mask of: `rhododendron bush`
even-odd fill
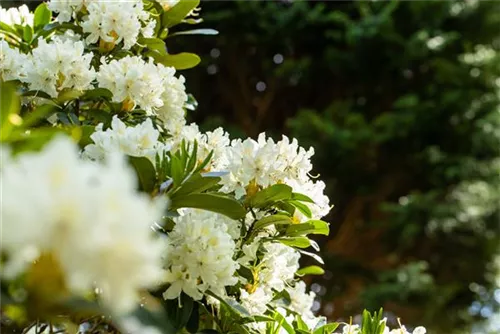
[[[390,331],[381,312],[363,314],[362,324],[328,322],[311,311],[316,295],[308,290],[301,276],[323,274],[317,245],[310,235],[329,235],[329,224],[320,219],[330,211],[329,199],[323,194],[325,183],[311,176],[313,148],[305,149],[295,140],[284,136],[278,142],[262,133],[257,139],[231,140],[223,128],[201,133],[196,124],[186,124],[184,113],[197,105],[185,90],[183,76],[177,71],[195,66],[200,59],[191,53],[169,54],[164,40],[176,35],[217,32],[208,29],[186,30],[189,24],[200,23],[198,1],[143,1],[55,0],[42,4],[31,14],[27,8],[1,10],[0,75],[2,84],[1,145],[2,294],[1,305],[2,328],[27,333],[333,333],[336,329],[351,334],[410,333],[402,324]],[[300,268],[300,257],[312,257],[318,264]],[[419,326],[412,333],[421,334],[426,330]]]

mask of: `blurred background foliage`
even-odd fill
[[[190,112],[189,118],[202,124],[206,131],[222,125],[235,136],[254,136],[263,131],[275,136],[283,133],[298,138],[303,146],[315,148],[315,170],[327,184],[327,192],[335,206],[328,218],[332,232],[329,238],[320,239],[327,270],[325,275],[309,282],[318,296],[317,310],[332,319],[345,319],[365,308],[377,309],[381,307],[402,318],[405,324],[425,324],[431,333],[499,333],[500,329],[493,321],[483,327],[484,319],[499,318],[500,186],[500,2],[488,1],[202,1],[203,27],[218,29],[217,37],[168,38],[167,45],[174,51],[187,49],[202,56],[202,65],[181,74],[187,77],[187,88],[199,102],[198,110]],[[19,1],[1,1],[4,7],[24,3]],[[33,9],[38,1],[28,2]]]

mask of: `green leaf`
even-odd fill
[[[175,32],[167,36],[170,37],[182,35],[218,35],[219,32],[217,30],[211,29],[192,29],[194,30],[190,30]]]
[[[46,3],[41,3],[36,9],[34,13],[34,27],[36,32],[39,29],[44,27],[45,25],[49,23],[52,16],[52,14],[48,7]]]
[[[211,296],[215,298],[221,302],[221,306],[225,307],[229,313],[233,315],[234,319],[235,320],[239,320],[243,318],[249,317],[251,316],[249,312],[240,304],[236,301],[232,299],[229,298],[225,299],[210,291],[205,292]]]
[[[296,330],[298,330],[302,331],[303,330],[307,332],[305,333],[310,333],[308,325],[305,323],[300,315],[296,315],[295,319],[296,325]]]
[[[195,333],[198,331],[200,323],[200,305],[197,301],[194,305],[189,319],[185,326],[186,330],[190,333]]]
[[[162,313],[157,312],[153,312],[149,310],[144,307],[139,307],[129,316],[136,317],[144,326],[153,327],[159,330],[163,334],[176,334],[178,331],[174,327],[168,320],[169,319],[168,315],[162,312]]]
[[[292,224],[292,220],[289,216],[282,214],[274,214],[276,215],[267,216],[259,220],[255,223],[253,227],[254,231],[257,231],[265,227],[272,225],[287,225]]]
[[[188,69],[194,67],[199,64],[201,60],[199,56],[193,53],[185,53],[185,52],[177,54],[166,54],[162,55],[155,51],[151,51],[147,53],[147,54],[153,57],[157,63],[160,63],[166,66],[173,67],[178,70]]]
[[[314,330],[313,334],[330,334],[332,333],[338,328],[339,324],[340,323],[328,323]]]
[[[180,23],[191,11],[199,5],[200,0],[183,0],[178,2],[175,6],[164,12],[162,16],[162,23],[164,27],[169,28]]]
[[[32,112],[27,115],[23,120],[23,127],[26,128],[36,125],[39,121],[46,119],[50,115],[56,111],[57,107],[56,105],[49,104],[45,104],[40,106],[39,106]]]
[[[277,240],[281,243],[288,246],[292,247],[303,248],[308,248],[310,245],[310,240],[306,237],[293,237],[289,238],[280,238],[275,240]]]
[[[218,177],[204,176],[200,174],[195,174],[187,179],[179,188],[174,195],[175,196],[183,195],[193,193],[200,193],[209,189],[213,187],[219,183],[221,179]]]
[[[170,159],[171,167],[171,175],[175,186],[179,186],[183,180],[184,176],[184,172],[182,163],[179,158],[175,155],[172,155]]]
[[[27,25],[26,24],[23,28],[23,40],[28,43],[32,43],[31,42],[33,39],[33,29],[31,26]]]
[[[148,49],[157,51],[158,52],[162,55],[166,55],[167,51],[166,46],[164,41],[158,38],[139,38],[138,43],[142,45],[145,45]]]
[[[314,259],[319,263],[322,264],[324,264],[324,262],[322,258],[317,254],[310,252],[306,251],[299,249],[301,250],[298,250],[300,253],[313,258]]]
[[[85,91],[85,92],[81,97],[82,100],[92,100],[100,98],[111,99],[112,97],[112,93],[110,90],[103,88],[96,88],[91,90]]]
[[[182,196],[178,196],[171,198],[171,209],[186,208],[195,208],[202,209],[222,214],[234,219],[240,219],[245,217],[246,211],[242,205],[237,201],[231,198],[211,193],[195,193]]]
[[[312,217],[312,213],[308,206],[305,204],[301,202],[293,200],[287,202],[292,205],[297,209],[304,215],[308,218],[310,218]]]
[[[83,95],[85,93],[82,91],[70,89],[64,89],[64,90],[60,92],[57,99],[60,103],[68,101],[77,99]]]
[[[277,311],[275,311],[273,315],[274,319],[278,322],[278,326],[280,327],[276,328],[275,334],[276,333],[278,333],[280,328],[282,328],[289,334],[295,334],[295,330],[293,328],[286,320],[284,316]]]
[[[15,119],[19,119],[18,115],[20,110],[20,101],[19,97],[16,92],[16,87],[14,83],[8,83],[0,82],[0,140],[5,140],[9,135],[14,124],[12,123]]]
[[[273,204],[278,201],[290,199],[292,195],[292,189],[290,186],[283,184],[277,184],[266,188],[258,192],[252,197],[250,199],[250,206],[257,208],[262,208]]]
[[[297,236],[310,234],[314,234],[329,235],[329,224],[321,220],[310,220],[306,222],[299,224],[295,224],[291,225],[287,228],[286,233],[289,236]]]
[[[325,271],[324,270],[324,269],[320,267],[315,265],[311,265],[300,269],[296,272],[296,275],[300,276],[309,275],[323,275]]]
[[[155,169],[153,165],[150,160],[144,157],[135,157],[129,156],[129,160],[131,164],[134,168],[136,172],[138,177],[141,190],[148,192],[152,192],[156,183],[156,174]]]
[[[195,303],[192,298],[188,296],[183,292],[180,296],[180,302],[178,299],[168,300],[164,301],[164,307],[170,323],[174,328],[178,331],[185,327],[189,320],[193,311]]]
[[[313,203],[316,203],[311,198],[305,195],[300,193],[295,193],[295,191],[292,195],[291,199],[297,201]]]
[[[4,31],[15,35],[18,36],[18,34],[14,28],[10,26],[5,23],[0,21],[0,31]]]

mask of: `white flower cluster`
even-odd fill
[[[315,297],[316,297],[315,293],[311,291],[308,293],[306,293],[306,285],[304,281],[299,281],[292,287],[287,288],[287,292],[289,293],[291,301],[289,307],[292,311],[296,312],[301,315],[302,320],[307,324],[310,329],[314,329],[318,322],[324,319],[323,317],[318,318],[313,314],[312,309]]]
[[[91,67],[92,53],[84,53],[84,44],[80,41],[73,41],[67,38],[54,38],[50,43],[43,39],[39,39],[37,47],[28,55],[21,53],[16,49],[11,48],[6,41],[0,40],[0,72],[3,80],[19,80],[28,84],[30,90],[40,90],[45,92],[52,97],[57,97],[60,91],[66,88],[78,90],[85,90],[91,88],[91,84],[95,77],[95,70]]]
[[[215,152],[208,167],[212,170],[225,171],[229,172],[222,180],[221,192],[234,193],[239,198],[246,194],[246,189],[253,181],[257,186],[264,187],[279,183],[284,183],[292,187],[293,191],[309,196],[315,203],[309,205],[313,219],[319,219],[327,214],[330,210],[329,198],[324,195],[325,183],[321,181],[315,181],[308,175],[312,168],[310,159],[315,152],[312,148],[307,151],[298,145],[297,139],[290,140],[285,135],[280,142],[275,142],[270,138],[266,138],[264,133],[260,134],[257,141],[250,138],[243,141],[239,139],[230,141],[229,134],[220,128],[210,132],[202,133],[196,124],[190,124],[172,132],[173,138],[169,140],[173,149],[177,148],[183,140],[190,142],[197,141],[199,145],[199,160],[202,161],[211,151]],[[299,222],[303,219],[302,214],[296,213]]]
[[[140,33],[145,37],[152,37],[156,23],[144,9],[142,0],[116,0],[112,1],[106,0],[52,0],[47,4],[51,10],[59,14],[57,18],[59,22],[65,22],[69,21],[77,15],[75,14],[85,9],[86,14],[83,18],[81,24],[84,33],[88,34],[85,41],[90,44],[95,43],[101,40],[105,42],[117,44],[123,41],[123,49],[129,49],[136,44]]]
[[[221,128],[218,128],[213,131],[200,132],[198,127],[194,122],[186,126],[183,126],[176,130],[169,132],[174,136],[168,140],[174,149],[179,148],[183,140],[190,143],[197,141],[198,147],[197,157],[199,162],[202,162],[213,150],[213,155],[211,160],[208,164],[207,168],[211,170],[220,171],[225,170],[228,164],[225,159],[226,157],[225,152],[229,146],[231,141],[230,142],[229,134]]]
[[[57,137],[38,153],[26,153],[12,158],[6,157],[0,172],[2,183],[2,250],[8,254],[8,262],[3,274],[13,277],[25,270],[33,260],[44,254],[49,254],[55,259],[63,274],[65,283],[72,293],[83,294],[98,288],[104,301],[118,312],[127,311],[136,304],[138,290],[160,282],[163,274],[161,268],[163,244],[159,239],[153,238],[150,227],[161,215],[162,208],[152,202],[144,195],[137,193],[135,176],[119,157],[111,156],[105,164],[82,161],[76,145],[65,137]]]
[[[11,48],[8,43],[4,40],[0,40],[0,79],[4,81],[17,80],[22,80],[26,78],[26,69],[29,63],[29,59],[27,55],[20,53],[17,48]]]
[[[155,64],[151,58],[147,62],[143,61],[141,57],[133,56],[128,56],[118,60],[114,59],[106,63],[105,58],[101,59],[102,64],[97,75],[97,79],[99,87],[109,89],[113,94],[113,102],[122,102],[125,110],[131,110],[136,106],[143,109],[152,114],[161,107],[164,107],[158,113],[159,117],[167,124],[171,117],[176,119],[184,113],[183,107],[187,97],[185,90],[183,77],[175,78],[175,69],[171,67],[166,67],[160,64]]]
[[[255,289],[241,290],[241,298],[242,305],[248,309],[251,314],[256,315],[263,315],[267,310],[267,306],[273,298],[274,294],[274,290],[279,292],[285,289],[287,285],[294,277],[295,273],[299,268],[299,264],[300,254],[292,248],[279,243],[268,242],[262,247],[265,253],[257,268],[254,269],[257,270]],[[252,258],[256,259],[256,253],[259,248],[259,241],[257,240],[254,244],[244,248],[244,252],[247,258],[252,262]]]
[[[235,285],[238,281],[235,272],[239,266],[233,258],[235,251],[235,243],[228,232],[225,224],[220,222],[213,214],[211,218],[198,210],[188,210],[180,217],[175,219],[176,225],[167,237],[166,262],[166,282],[171,284],[164,293],[164,298],[169,299],[178,298],[182,291],[196,300],[202,299],[204,291],[209,290],[220,295],[225,295],[224,287]]]
[[[313,168],[309,158],[315,153],[312,148],[307,151],[304,148],[300,147],[295,139],[290,143],[289,139],[283,135],[283,140],[276,143],[270,138],[266,138],[265,134],[261,133],[256,141],[250,138],[243,140],[233,140],[230,147],[226,150],[228,165],[230,176],[224,180],[224,187],[223,191],[234,192],[241,197],[245,192],[245,187],[249,185],[253,180],[258,186],[266,187],[278,183],[286,182],[287,180],[308,181],[308,172]]]
[[[88,159],[93,160],[102,160],[107,156],[116,152],[120,152],[129,156],[142,157],[147,157],[154,164],[156,155],[161,154],[170,148],[159,141],[160,132],[154,128],[151,119],[148,119],[142,123],[135,126],[128,126],[124,123],[115,115],[112,120],[111,127],[103,131],[103,123],[99,124],[95,129],[95,131],[90,137],[94,143],[87,145],[84,149],[83,156]]]
[[[383,334],[426,334],[426,331],[427,332],[425,328],[421,326],[416,327],[412,332],[408,331],[405,326],[401,325],[400,328],[390,330],[390,329],[386,324]],[[342,334],[362,334],[362,330],[360,326],[358,325],[344,325]],[[386,321],[385,317],[382,321],[382,322],[386,323]]]
[[[34,14],[30,12],[28,6],[24,5],[17,8],[13,7],[7,9],[0,7],[0,21],[10,26],[15,25],[26,25],[33,26],[34,18]]]
[[[41,90],[53,97],[57,97],[59,91],[65,88],[75,89],[80,91],[92,88],[91,83],[95,77],[95,71],[90,64],[93,57],[91,53],[85,53],[83,42],[79,41],[74,41],[64,38],[65,39],[54,38],[50,43],[43,39],[39,39],[38,46],[33,51],[26,69],[26,77],[24,80],[29,86],[30,90]]]

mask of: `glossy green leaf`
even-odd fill
[[[147,309],[143,307],[138,307],[133,313],[128,316],[132,317],[136,317],[145,327],[153,327],[159,330],[163,334],[175,334],[178,332],[170,322],[169,322],[167,314],[158,312],[154,312]]]
[[[0,97],[1,95],[0,104],[0,139],[5,140],[10,133],[13,126],[13,120],[15,124],[15,119],[19,119],[18,114],[20,110],[20,100],[17,94],[15,84],[9,83],[0,82]]]
[[[0,31],[4,31],[15,35],[17,36],[18,35],[15,29],[9,25],[3,22],[0,22]]]
[[[31,42],[33,39],[33,29],[31,26],[27,25],[26,24],[23,28],[23,40],[28,43],[32,43]]]
[[[277,239],[279,242],[283,244],[291,247],[304,248],[308,248],[310,245],[310,240],[306,237],[291,237],[289,238],[283,238]]]
[[[195,304],[192,298],[183,293],[180,296],[180,301],[177,299],[168,300],[164,301],[164,307],[170,323],[174,328],[178,331],[185,327],[189,320],[193,311]]]
[[[43,3],[38,6],[37,7],[34,13],[34,25],[35,31],[43,27],[50,22],[50,21],[52,14],[48,7],[46,3]]]
[[[287,321],[283,315],[276,311],[275,311],[273,315],[274,318],[278,324],[276,325],[279,326],[277,329],[281,328],[285,330],[288,334],[295,334],[295,331],[293,327]],[[280,331],[275,331],[278,332],[282,332]]]
[[[294,193],[296,192],[292,193],[292,200],[298,201],[311,203],[315,203],[314,200],[309,197],[305,195],[300,193]]]
[[[103,88],[96,88],[94,89],[85,91],[83,95],[81,97],[82,100],[89,100],[103,98],[107,99],[111,99],[113,94],[110,90]]]
[[[293,200],[287,202],[292,205],[297,209],[305,216],[308,218],[310,218],[312,217],[312,213],[308,206],[300,201]]]
[[[324,260],[317,254],[299,249],[298,251],[302,254],[303,254],[312,258],[316,260],[318,263],[323,264],[324,264]]]
[[[259,220],[254,224],[253,229],[255,231],[257,231],[265,227],[272,225],[287,225],[292,224],[292,220],[289,216],[282,214],[274,214],[276,215],[267,216]]]
[[[162,16],[162,23],[164,27],[169,28],[180,23],[191,11],[199,5],[200,0],[181,0],[173,7],[164,12]]]
[[[203,176],[200,174],[195,174],[186,180],[179,188],[174,195],[175,196],[183,195],[193,193],[200,193],[209,189],[213,187],[219,183],[221,179],[218,177]]]
[[[270,205],[278,201],[290,199],[292,195],[292,189],[290,186],[283,184],[277,184],[266,188],[256,193],[250,200],[250,206],[257,208],[262,208]]]
[[[164,41],[158,38],[139,38],[138,43],[147,47],[148,49],[157,51],[158,52],[162,55],[166,55],[167,54],[166,49],[167,51],[166,46]]]
[[[329,235],[329,224],[321,220],[310,220],[306,222],[299,224],[294,224],[287,227],[286,234],[289,236],[298,236],[303,235],[314,234]]]
[[[339,324],[337,323],[328,323],[314,330],[313,334],[330,334],[332,333],[338,328]]]
[[[324,269],[318,266],[312,265],[299,269],[296,273],[296,275],[300,276],[309,275],[323,275],[325,271],[324,270]]]
[[[170,37],[182,35],[218,35],[219,32],[217,30],[213,29],[194,29],[192,30],[180,31],[169,34],[168,37]]]
[[[171,209],[186,208],[195,208],[202,209],[222,214],[234,219],[240,219],[245,217],[246,211],[240,203],[232,198],[210,193],[195,193],[171,198]]]
[[[58,107],[56,105],[50,104],[44,104],[39,106],[33,111],[26,115],[23,119],[23,127],[25,128],[36,125],[36,124],[42,120],[44,120],[52,114],[57,111]]]
[[[227,311],[233,315],[234,319],[234,320],[238,320],[251,316],[249,312],[240,304],[236,301],[232,299],[228,298],[224,298],[219,296],[211,291],[207,291],[206,293],[211,296],[215,298],[221,302],[221,306],[225,307]]]
[[[152,192],[156,183],[156,174],[155,169],[153,165],[150,160],[144,157],[129,157],[129,161],[134,168],[138,177],[141,190],[148,192]]]
[[[162,55],[157,52],[148,52],[148,54],[154,58],[156,62],[164,65],[173,67],[178,70],[188,69],[194,67],[199,64],[201,60],[199,56],[193,53],[166,54]]]

